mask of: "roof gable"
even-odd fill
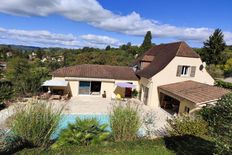
[[[139,76],[147,78],[150,78],[159,72],[167,66],[175,56],[181,57],[200,58],[200,56],[191,48],[184,42],[177,42],[173,43],[165,44],[158,45],[152,48],[146,52],[137,59],[135,64],[138,64],[145,57],[149,56],[153,56],[153,60],[152,60],[150,65],[142,70],[138,71],[136,74]]]

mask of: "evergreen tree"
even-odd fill
[[[111,46],[109,45],[108,46],[107,45],[105,49],[106,51],[111,50]]]
[[[148,31],[145,36],[144,39],[144,40],[141,46],[140,47],[140,53],[146,52],[148,50],[152,47],[152,36],[151,31]]]
[[[207,64],[220,64],[224,63],[223,56],[222,52],[223,52],[226,46],[224,39],[224,37],[223,33],[220,29],[216,29],[213,34],[209,37],[209,39],[204,42],[204,44],[202,56],[203,61],[206,61]]]

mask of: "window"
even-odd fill
[[[190,66],[182,66],[181,74],[182,76],[186,76],[189,75],[189,70]]]
[[[176,74],[179,78],[180,76],[187,77],[195,77],[196,70],[196,66],[186,66],[178,65],[177,72],[178,73]]]
[[[189,113],[190,109],[189,107],[185,106],[184,112],[187,113]]]

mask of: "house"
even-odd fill
[[[139,99],[146,105],[153,107],[161,107],[171,113],[183,113],[185,112],[190,113],[206,105],[215,103],[221,96],[229,92],[228,90],[214,86],[214,80],[208,73],[205,68],[205,64],[201,60],[200,56],[184,42],[171,43],[158,45],[152,48],[137,58],[132,67],[100,65],[80,65],[61,68],[53,72],[53,80],[63,80],[64,86],[71,92],[72,96],[85,95],[100,95],[105,93],[107,97],[111,97],[114,95],[119,94],[125,97],[130,97],[132,89],[138,90],[141,94]],[[48,82],[46,86],[50,86]]]
[[[184,42],[174,42],[176,43],[162,44],[154,47],[149,50],[139,57],[134,64],[134,68],[136,69],[136,75],[140,77],[141,95],[141,100],[145,104],[154,107],[158,107],[160,106],[168,110],[168,109],[176,113],[190,112],[195,109],[201,106],[214,102],[224,94],[228,93],[228,90],[222,89],[214,86],[214,80],[208,73],[205,68],[205,66],[200,57],[197,53]],[[193,100],[197,98],[200,100]],[[218,94],[214,93],[218,91]],[[191,96],[192,98],[188,97]]]
[[[6,62],[0,61],[0,70],[6,70],[7,64]]]
[[[132,67],[120,66],[98,65],[83,64],[85,65],[79,65],[68,67],[61,68],[57,70],[52,73],[53,78],[50,81],[46,81],[43,86],[49,86],[53,92],[70,92],[72,96],[87,95],[101,96],[105,93],[105,96],[109,98],[114,97],[114,94],[119,94],[123,97],[131,97],[132,88],[139,90],[139,85],[138,81],[139,81],[138,77],[135,75]]]

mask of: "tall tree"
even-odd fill
[[[29,65],[27,60],[19,57],[15,57],[10,60],[7,67],[6,75],[7,79],[11,81],[13,84],[15,93],[18,95],[25,94],[25,83],[27,76],[30,76],[29,69]]]
[[[145,34],[144,40],[141,46],[140,47],[140,53],[142,53],[148,50],[152,47],[152,36],[151,31],[147,31],[146,36]]]
[[[210,38],[204,42],[203,52],[202,55],[203,61],[206,61],[207,64],[222,64],[224,60],[223,59],[224,57],[222,53],[224,50],[226,46],[226,44],[224,40],[224,36],[222,31],[220,30],[222,29],[216,29],[212,35],[208,37]]]

